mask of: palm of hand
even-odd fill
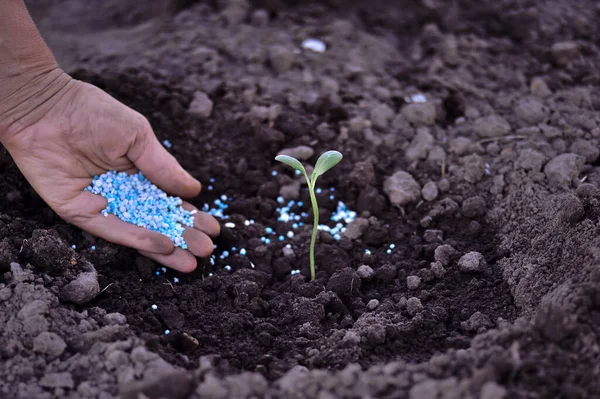
[[[104,198],[82,190],[90,184],[93,177],[109,170],[125,171],[131,173],[140,170],[159,187],[171,194],[183,197],[193,197],[199,193],[200,186],[159,143],[146,119],[138,113],[122,104],[98,88],[78,81],[75,86],[69,89],[43,118],[11,137],[6,146],[17,165],[35,190],[57,214],[70,223],[106,240],[137,249],[143,254],[165,265],[184,272],[193,270],[196,266],[195,256],[208,256],[214,247],[209,237],[219,234],[219,222],[201,211],[196,214],[194,228],[185,229],[184,237],[189,246],[189,251],[174,247],[170,239],[161,234],[126,223],[111,215],[104,217],[99,213],[108,204]],[[196,208],[185,202],[183,207],[189,210]]]

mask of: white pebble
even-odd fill
[[[420,103],[426,103],[427,101],[426,97],[421,93],[419,93],[409,96],[404,98],[407,102]]]
[[[326,51],[326,47],[325,43],[320,40],[311,38],[310,38],[303,40],[302,45],[301,45],[303,49],[311,50],[312,51],[322,53]]]

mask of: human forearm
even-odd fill
[[[27,10],[23,0],[1,0],[0,5],[0,141],[4,142],[8,137],[41,118],[52,104],[54,98],[72,80],[58,66],[52,54],[41,37]]]

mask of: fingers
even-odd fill
[[[213,251],[213,242],[206,234],[198,230],[189,228],[184,231],[183,237],[188,245],[188,250],[184,250],[180,248],[176,248],[172,253],[167,255],[144,251],[140,251],[141,254],[165,266],[184,273],[189,273],[196,269],[197,265],[197,261],[195,256],[202,257],[208,257]]]
[[[193,254],[199,257],[208,257],[213,251],[214,246],[212,241],[206,234],[201,231],[195,229],[187,228],[184,233],[183,236],[188,246],[189,251]]]
[[[198,209],[189,203],[183,202],[182,206],[185,210],[198,212],[194,214],[194,228],[199,230],[203,232],[207,235],[211,237],[217,237],[220,233],[220,225],[218,221],[212,216],[204,212],[199,211]]]
[[[196,197],[200,193],[201,187],[200,182],[193,178],[189,173],[185,171],[177,161],[160,143],[149,126],[140,135],[147,135],[138,139],[129,151],[127,155],[134,163],[139,170],[151,181],[162,189],[170,194],[186,198]]]
[[[214,248],[211,238],[217,236],[220,232],[220,225],[216,219],[207,213],[198,211],[194,206],[186,202],[181,206],[188,211],[197,211],[194,215],[194,228],[186,228],[183,235],[189,250],[175,248],[171,240],[162,234],[123,221],[114,215],[102,216],[101,211],[107,206],[107,201],[103,197],[86,192],[79,195],[72,201],[71,208],[78,210],[78,214],[64,215],[67,220],[89,233],[114,243],[134,248],[147,257],[166,266],[182,272],[192,272],[197,266],[196,257],[209,257]]]
[[[84,192],[76,197],[71,205],[73,209],[78,210],[79,214],[73,215],[66,215],[65,219],[71,223],[91,234],[110,242],[140,250],[147,251],[159,254],[169,254],[173,252],[174,246],[171,240],[164,235],[123,221],[114,215],[103,216],[100,212],[105,208],[107,203],[105,199],[101,197],[88,192]]]
[[[144,256],[172,269],[185,273],[193,272],[197,266],[197,260],[190,252],[177,247],[170,255],[166,255],[143,251],[138,251]]]

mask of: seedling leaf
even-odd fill
[[[294,158],[288,155],[279,155],[275,157],[275,161],[276,160],[285,164],[292,167],[293,168],[300,171],[304,174],[306,174],[305,169],[301,162]]]
[[[340,152],[336,151],[327,151],[321,155],[317,161],[314,169],[312,178],[313,182],[317,180],[315,179],[320,176],[336,165],[341,161],[343,156]]]

